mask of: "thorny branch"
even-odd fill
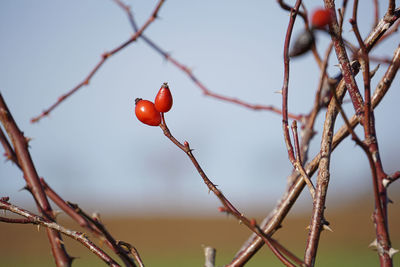
[[[355,35],[360,46],[360,61],[363,67],[364,95],[365,100],[364,107],[364,123],[365,149],[370,163],[373,181],[373,188],[375,203],[375,211],[373,217],[376,229],[377,247],[381,266],[393,266],[392,255],[390,255],[391,244],[389,235],[387,209],[387,202],[388,204],[386,187],[383,185],[383,181],[387,176],[383,169],[378,144],[375,127],[374,113],[371,106],[371,100],[370,83],[371,79],[369,71],[369,59],[368,52],[365,46],[358,28],[357,21],[357,13],[358,1],[354,0],[353,16],[350,21]],[[394,10],[389,7],[388,14],[393,14]]]
[[[7,210],[22,216],[27,219],[20,222],[17,220],[12,221],[10,220],[5,222],[14,223],[29,223],[46,227],[47,229],[51,229],[57,232],[62,233],[76,240],[81,243],[100,258],[106,263],[111,266],[116,267],[121,266],[116,262],[102,250],[89,240],[84,233],[79,232],[70,230],[54,222],[52,222],[42,217],[36,215],[28,211],[11,204],[4,198],[0,200],[0,209]]]
[[[305,183],[298,173],[294,173],[290,176],[293,181],[281,198],[277,205],[263,221],[261,224],[262,229],[267,235],[271,235],[280,227],[282,222],[299,196],[305,185]],[[380,102],[390,87],[393,80],[398,70],[400,62],[400,47],[398,47],[395,52],[392,60],[385,74],[377,86],[375,92],[372,97],[372,105],[374,109]],[[244,244],[230,264],[232,266],[241,266],[245,263],[263,246],[263,241],[256,236],[252,235]],[[384,36],[390,27],[399,17],[400,9],[396,9],[394,15],[388,19],[381,19],[377,25],[364,42],[369,52],[379,41],[380,37]],[[348,136],[348,130],[346,124],[338,130],[333,139],[332,150],[336,148],[341,141]],[[318,154],[307,164],[305,168],[310,178],[316,170],[320,160],[320,155]],[[313,135],[313,131],[305,127],[303,140],[309,140]],[[350,123],[353,128],[359,123],[360,116],[355,115],[350,119]],[[337,87],[336,92],[344,90],[345,84],[342,80]],[[304,142],[306,150],[307,152],[308,142]]]
[[[126,266],[135,266],[134,261],[129,256],[130,252],[122,248],[119,244],[114,238],[107,230],[97,217],[93,218],[85,213],[78,205],[70,203],[65,201],[47,184],[43,178],[40,179],[41,183],[48,197],[62,210],[74,220],[82,227],[87,229],[93,233],[103,241],[119,256]]]
[[[7,154],[9,158],[15,161],[22,171],[24,175],[23,176],[26,182],[26,189],[32,194],[40,212],[47,220],[55,222],[55,216],[49,202],[43,189],[41,186],[37,172],[28,149],[28,143],[29,139],[27,139],[17,125],[0,92],[0,120],[12,143],[12,147],[6,138],[3,132],[1,132],[0,138]],[[61,236],[58,232],[48,228],[47,232],[53,255],[57,266],[71,266],[72,259],[66,252]]]
[[[209,180],[194,156],[188,142],[181,143],[172,136],[163,117],[161,127],[165,135],[176,145],[186,153],[209,189],[219,198],[223,206],[222,210],[234,216],[252,231],[253,235],[241,250],[229,266],[242,266],[265,242],[285,266],[314,266],[320,235],[325,223],[324,212],[329,179],[330,155],[340,142],[350,134],[355,142],[365,151],[370,163],[373,180],[375,200],[375,210],[373,217],[376,228],[377,240],[373,243],[377,248],[382,266],[392,266],[392,256],[395,252],[391,248],[388,230],[387,205],[388,201],[386,188],[400,177],[400,171],[388,175],[384,172],[379,154],[378,142],[376,137],[374,115],[373,109],[377,106],[389,88],[399,68],[400,56],[400,45],[396,50],[392,60],[386,62],[390,64],[372,96],[370,90],[370,82],[374,72],[370,73],[369,62],[373,60],[369,53],[373,46],[392,34],[400,25],[399,20],[400,10],[395,8],[395,0],[389,0],[387,11],[383,19],[379,21],[378,1],[374,1],[374,24],[370,36],[363,41],[357,26],[357,10],[358,0],[354,1],[351,23],[360,48],[358,50],[351,44],[346,42],[341,36],[344,11],[339,12],[339,23],[335,17],[328,27],[342,72],[336,79],[331,79],[326,71],[331,45],[323,63],[316,54],[316,60],[322,71],[313,109],[308,116],[293,115],[288,112],[289,66],[288,48],[296,14],[300,15],[308,26],[306,10],[300,11],[301,0],[292,7],[279,0],[277,2],[282,8],[291,12],[285,41],[284,58],[285,69],[282,93],[282,111],[274,107],[249,104],[241,100],[217,94],[211,91],[197,78],[190,69],[173,58],[142,33],[156,17],[161,6],[164,1],[160,1],[152,15],[139,30],[129,7],[118,0],[113,0],[126,11],[135,34],[128,40],[109,52],[104,53],[101,59],[83,81],[59,98],[56,103],[31,121],[35,122],[47,115],[63,101],[82,87],[86,85],[107,59],[129,45],[140,37],[151,47],[187,75],[202,91],[206,95],[256,110],[267,110],[282,114],[284,136],[288,151],[289,159],[294,167],[288,183],[288,188],[278,205],[260,225],[246,217],[235,208],[215,185]],[[41,217],[8,203],[8,198],[0,198],[0,209],[9,210],[24,217],[19,219],[0,217],[0,221],[8,223],[34,224],[43,225],[47,228],[57,266],[68,266],[72,261],[64,249],[59,232],[68,235],[82,243],[111,266],[119,266],[116,262],[87,239],[83,234],[66,229],[56,223],[46,195],[77,222],[102,238],[106,238],[106,243],[118,254],[127,266],[135,266],[129,255],[133,256],[140,266],[144,266],[142,260],[134,247],[122,241],[116,241],[98,220],[86,214],[77,205],[66,202],[49,187],[43,179],[39,179],[28,152],[28,141],[19,130],[0,95],[0,118],[11,142],[0,127],[0,141],[5,150],[5,157],[14,162],[24,173],[27,184],[26,188],[32,193],[43,215]],[[301,192],[306,183],[314,200],[310,230],[303,262],[271,237],[278,228]],[[323,84],[328,84],[332,97],[326,114],[320,153],[307,163],[309,143],[314,134],[314,122],[319,112],[326,103],[321,102]],[[346,90],[348,90],[355,110],[355,115],[349,119],[340,106]],[[342,115],[345,123],[334,136],[333,129],[338,112]],[[364,89],[364,100],[355,79],[361,65]],[[363,125],[365,141],[361,141],[353,130],[359,122]],[[304,122],[301,141],[298,136],[296,119]],[[333,0],[325,0],[325,6],[334,13],[336,8]],[[288,119],[294,119],[292,126],[292,133],[294,140],[294,150],[290,139]],[[350,47],[355,61],[350,62],[345,45]],[[319,169],[315,187],[309,178]],[[388,31],[393,23],[397,24]],[[344,0],[343,7],[348,3]]]
[[[76,206],[72,206],[71,204],[67,204],[55,191],[50,188],[43,178],[40,178],[40,181],[42,188],[47,196],[52,200],[68,215],[73,219],[78,222],[81,227],[84,227],[91,231],[99,237],[104,240],[107,245],[112,248],[115,253],[122,259],[126,266],[130,266],[134,267],[135,265],[134,261],[129,257],[129,253],[118,245],[116,241],[100,222],[99,220],[95,220],[93,219]],[[8,141],[1,128],[0,129],[0,140],[6,152],[5,153],[8,159],[12,161],[22,170],[14,150]],[[23,223],[31,223],[31,221],[24,219],[17,219],[1,218],[0,221],[6,222]],[[51,214],[55,216],[53,211]],[[85,216],[81,215],[84,214]]]
[[[287,266],[294,266],[282,253],[282,252],[286,254],[287,250],[279,251],[274,244],[278,242],[272,239],[264,234],[259,226],[255,222],[254,220],[250,220],[242,213],[238,211],[215,185],[211,181],[207,176],[194,156],[188,142],[186,140],[183,144],[178,141],[171,133],[165,122],[164,116],[162,112],[162,122],[159,127],[163,130],[165,136],[169,139],[188,156],[194,166],[202,178],[208,189],[214,193],[224,206],[223,211],[231,214],[239,220],[239,222],[245,225],[253,232],[261,238],[278,258],[279,260]],[[296,258],[296,262],[301,260]],[[290,256],[294,256],[292,253]]]

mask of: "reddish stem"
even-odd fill
[[[155,9],[151,15],[141,28],[132,36],[126,41],[110,51],[102,54],[101,59],[89,73],[84,79],[84,80],[77,85],[69,91],[58,98],[56,102],[48,108],[44,110],[41,114],[31,119],[32,124],[33,123],[37,122],[41,119],[46,116],[51,112],[59,105],[63,102],[73,94],[84,86],[89,84],[91,79],[105,62],[108,58],[114,55],[138,39],[140,36],[154,20],[155,20],[160,9],[165,0],[159,0],[159,1]]]
[[[153,49],[168,61],[188,76],[192,81],[202,92],[206,96],[214,98],[218,100],[234,104],[250,109],[258,111],[270,111],[278,114],[282,114],[281,110],[271,105],[252,104],[236,98],[215,93],[209,89],[195,76],[190,68],[177,60],[171,56],[171,54],[167,52],[145,35],[143,34],[139,37],[144,41]],[[138,28],[131,11],[129,6],[125,4],[119,0],[113,0],[119,6],[126,12],[133,30],[137,33]],[[289,113],[289,118],[297,120],[302,120],[303,116]]]
[[[55,222],[55,216],[42,187],[40,183],[38,174],[37,173],[28,149],[28,143],[27,139],[18,127],[11,114],[0,92],[0,119],[12,143],[17,160],[21,169],[24,174],[24,178],[26,182],[26,187],[32,194],[38,206],[38,210],[42,213],[45,218],[51,221]],[[72,261],[66,251],[59,232],[47,228],[47,233],[55,261],[57,266],[70,266]]]

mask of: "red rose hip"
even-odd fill
[[[160,125],[161,121],[161,116],[160,112],[155,109],[155,107],[154,103],[150,101],[137,98],[135,101],[135,114],[138,119],[143,123],[152,126],[156,126]]]
[[[154,104],[157,111],[162,112],[164,113],[169,111],[171,109],[173,102],[173,100],[172,95],[167,83],[163,83],[163,84],[160,89],[155,98]]]
[[[323,28],[329,24],[332,20],[332,15],[330,10],[328,9],[323,8],[319,8],[315,10],[314,11],[311,18],[311,23],[314,28]]]

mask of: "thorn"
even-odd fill
[[[101,213],[95,212],[92,214],[92,218],[95,220],[99,222],[101,221],[100,214]]]
[[[25,185],[25,186],[18,190],[20,192],[24,190],[26,190],[30,192],[30,190],[28,186],[29,185]]]
[[[393,204],[394,203],[388,196],[387,199],[388,203]]]
[[[105,59],[106,59],[111,56],[111,54],[107,52],[105,52],[102,54],[102,58]]]
[[[276,90],[278,91],[274,91],[274,93],[281,94],[282,94],[282,90]]]
[[[33,140],[33,139],[29,137],[25,137],[25,140],[28,145],[29,143],[29,142]]]
[[[10,198],[8,196],[6,197],[1,197],[0,200],[6,202],[8,202]]]
[[[241,226],[243,224],[242,220],[240,220],[238,221]]]
[[[375,240],[369,244],[368,247],[369,247],[375,250],[378,246],[378,244],[377,239],[373,239]]]
[[[384,178],[382,182],[383,185],[386,189],[387,187],[390,183],[392,181],[388,180],[390,179]]]
[[[380,64],[378,64],[370,73],[371,79],[373,77],[379,68],[380,66]]]
[[[309,225],[304,229],[306,230],[310,230],[310,225]]]
[[[59,238],[57,240],[59,244],[64,245],[64,241]]]
[[[62,213],[62,211],[60,210],[54,210],[52,211],[54,218],[57,218],[58,215]]]
[[[391,259],[393,256],[393,255],[399,252],[399,250],[392,248],[390,248],[388,252],[388,253]]]
[[[324,224],[323,226],[323,230],[327,230],[331,232],[333,232],[333,231],[328,225]]]
[[[88,238],[86,234],[84,233],[80,233],[80,237],[87,240]]]
[[[40,224],[37,224],[37,229],[39,233],[40,231]]]
[[[250,223],[254,228],[257,224],[257,223],[255,219],[253,217],[250,221]]]

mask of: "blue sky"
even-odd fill
[[[170,129],[178,140],[187,140],[195,150],[194,154],[210,178],[238,208],[245,212],[257,209],[269,211],[283,192],[291,168],[282,136],[281,117],[269,112],[253,111],[207,97],[180,71],[141,41],[136,42],[109,59],[92,79],[89,86],[83,88],[57,108],[50,116],[35,124],[30,124],[30,119],[50,105],[61,95],[82,81],[99,60],[102,53],[112,49],[129,38],[132,33],[126,14],[112,1],[42,1],[3,1],[0,5],[0,90],[21,129],[33,139],[30,150],[39,174],[65,199],[80,204],[89,211],[118,212],[123,208],[133,214],[159,214],[184,213],[214,215],[219,204],[216,198],[210,194],[187,157],[164,136],[159,128],[142,125],[134,116],[134,98],[139,97],[152,100],[163,82],[168,82],[174,97],[174,107],[165,117]],[[245,4],[241,1],[166,1],[160,12],[160,17],[144,33],[180,61],[193,69],[195,75],[212,91],[241,99],[250,103],[280,106],[281,98],[276,91],[281,89],[283,76],[282,54],[285,31],[288,21],[288,13],[280,9],[275,1],[255,1]],[[332,156],[332,175],[328,203],[341,203],[370,190],[371,181],[365,156],[347,139]],[[397,77],[388,96],[376,112],[378,135],[384,164],[388,173],[395,171],[399,163],[395,153],[400,149],[396,137],[399,121],[396,108],[399,95],[399,77]],[[294,113],[309,113],[318,81],[319,71],[310,54],[292,61],[289,95],[289,110]],[[0,196],[10,196],[13,203],[25,205],[32,200],[28,193],[17,191],[25,185],[20,171],[9,162],[0,162]],[[131,6],[138,24],[142,25],[154,8],[156,1],[126,1]],[[360,6],[360,22],[365,23],[361,34],[366,35],[371,24],[372,14],[369,1]],[[398,32],[395,37],[385,42],[374,54],[391,57],[398,42]],[[327,36],[318,36],[318,49],[323,55],[328,41]],[[310,209],[310,195],[305,191],[300,208]],[[318,151],[321,136],[317,135],[311,147],[311,156]],[[332,76],[338,71],[334,54],[328,71]],[[314,1],[304,1],[310,11],[317,5]],[[295,27],[294,36],[303,28],[300,19]],[[354,41],[347,22],[344,33]],[[321,113],[316,128],[321,129],[323,118]],[[351,114],[351,105],[346,105],[346,111]],[[378,78],[386,68],[381,66]]]

